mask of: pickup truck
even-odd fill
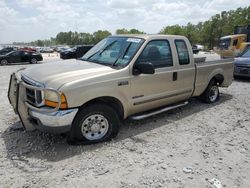
[[[207,103],[213,103],[219,100],[219,87],[227,87],[232,83],[233,75],[233,60],[228,59],[208,62],[195,63],[191,46],[187,38],[182,36],[166,35],[120,35],[106,37],[96,45],[80,59],[43,64],[17,71],[11,75],[8,94],[9,100],[20,119],[24,127],[28,130],[38,129],[42,131],[57,133],[68,133],[69,142],[80,141],[86,143],[95,143],[109,140],[117,135],[122,121],[127,118],[138,120],[169,110],[186,105],[191,97],[199,97]]]

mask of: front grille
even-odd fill
[[[33,104],[37,103],[36,102],[35,95],[35,91],[31,89],[27,88],[26,89],[26,93],[28,102],[32,103]]]
[[[41,91],[34,90],[32,89],[26,88],[26,95],[28,102],[32,104],[37,105],[41,104],[43,102],[42,97]]]
[[[42,92],[39,90],[32,89],[30,88],[26,88],[26,98],[28,103],[30,103],[30,104],[38,107],[43,105],[43,101]],[[37,87],[42,87],[42,85],[41,84],[34,81],[24,76],[22,76],[22,79],[26,84]]]

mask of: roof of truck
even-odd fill
[[[124,34],[120,35],[113,35],[110,37],[128,37],[137,38],[141,38],[147,40],[145,39],[164,38],[185,38],[184,36],[178,35],[171,35],[155,34]]]

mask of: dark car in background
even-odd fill
[[[235,58],[234,65],[235,66],[234,71],[234,76],[237,77],[241,76],[242,77],[249,77],[250,79],[250,46],[248,46],[239,57]]]
[[[76,46],[72,48],[65,50],[61,52],[60,53],[60,58],[63,59],[74,59],[74,58],[76,59],[81,57],[93,47],[93,45],[84,45],[80,46]]]
[[[16,48],[12,47],[7,47],[0,50],[0,55],[4,55],[8,53],[16,50]]]
[[[42,55],[39,53],[32,52],[28,51],[13,51],[4,55],[0,55],[0,65],[5,65],[13,63],[29,62],[34,64],[38,62],[38,61],[42,61],[43,59]]]

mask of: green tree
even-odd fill
[[[128,30],[124,28],[122,29],[118,29],[116,30],[116,34],[144,34],[146,33],[137,29],[132,29]]]
[[[99,30],[93,33],[92,43],[95,44],[99,42],[101,40],[105,38],[110,35],[112,34],[108,31],[106,29],[105,31]]]

